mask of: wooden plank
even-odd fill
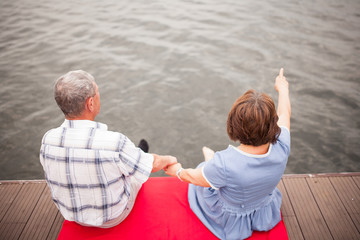
[[[283,182],[288,194],[290,199],[304,237],[306,239],[325,239],[323,240],[333,239],[323,217],[320,211],[310,190],[305,178],[284,178]]]
[[[64,219],[60,212],[58,210],[58,213],[54,222],[46,239],[49,240],[56,240],[61,230]]]
[[[277,186],[282,194],[282,203],[281,210],[288,235],[289,239],[299,240],[303,240],[304,238],[300,228],[300,226],[297,219],[290,200],[282,180],[281,180]]]
[[[45,183],[29,184],[25,183],[19,192],[17,196],[6,213],[1,223],[0,230],[0,239],[4,239],[9,240],[14,239],[18,239],[26,224],[29,218],[45,187]]]
[[[352,177],[356,184],[359,189],[360,189],[360,177],[358,176],[354,176]]]
[[[295,214],[288,195],[282,180],[281,180],[277,186],[280,191],[282,194],[282,203],[281,210],[282,214],[284,217],[295,216]]]
[[[288,238],[291,240],[304,240],[304,238],[297,219],[294,215],[293,217],[283,217],[284,222],[285,224],[286,230],[288,234]]]
[[[23,185],[17,184],[0,184],[0,222],[1,222],[6,213],[15,199],[15,198],[19,192],[22,186]]]
[[[323,177],[344,177],[355,176],[359,176],[360,178],[360,172],[344,172],[340,173],[325,173],[301,174],[284,174],[282,178],[282,179],[287,178],[306,178]]]
[[[48,235],[51,228],[53,222],[54,222],[57,215],[58,211],[51,198],[51,194],[48,188],[46,187],[41,196],[40,199],[36,205],[33,212],[20,236],[19,240],[26,239],[45,239]]]
[[[347,239],[360,239],[360,235],[337,194],[330,181],[328,178],[306,178],[307,181],[315,199],[326,222],[334,239],[340,239],[338,240]]]
[[[330,182],[331,182],[339,197],[351,218],[355,226],[360,233],[360,191],[352,177],[333,177],[335,178],[330,178]]]

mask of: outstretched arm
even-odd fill
[[[289,86],[288,82],[283,74],[284,70],[281,67],[279,74],[276,78],[275,83],[275,88],[279,95],[277,113],[279,118],[278,123],[279,126],[284,126],[288,128],[290,130],[291,107],[289,95]]]
[[[175,177],[179,177],[180,179],[181,180],[185,182],[192,183],[192,184],[204,187],[210,187],[209,183],[205,179],[202,174],[202,168],[191,169],[191,168],[186,169],[182,169],[181,163],[177,163],[168,167],[165,169],[165,173],[171,176]],[[178,176],[177,175],[177,171],[180,170],[178,173]]]
[[[153,165],[153,167],[152,172],[156,172],[162,169],[164,169],[173,164],[177,163],[177,161],[176,157],[170,156],[166,156],[154,154],[152,154],[154,158]]]

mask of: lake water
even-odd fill
[[[53,99],[52,91],[54,80],[70,70],[81,69],[88,71],[95,77],[100,89],[102,108],[96,120],[108,124],[110,130],[119,131],[125,134],[136,143],[142,138],[149,140],[151,152],[176,155],[184,167],[194,167],[203,160],[201,147],[205,145],[220,151],[232,143],[226,133],[227,114],[236,98],[251,88],[268,93],[277,101],[274,80],[280,68],[284,67],[286,76],[290,84],[292,108],[292,152],[285,173],[311,173],[360,171],[360,0],[255,1],[247,0],[209,1],[205,0],[193,1],[121,1],[117,0],[95,1],[1,0],[0,8],[0,179],[43,179],[43,171],[38,158],[41,138],[48,129],[59,126],[63,121],[63,116]],[[163,176],[162,172],[153,176]]]

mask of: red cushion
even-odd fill
[[[209,239],[217,239],[200,221],[190,208],[187,197],[188,184],[180,181],[176,178],[164,177],[152,177],[144,184],[139,193],[132,211],[126,219],[117,226],[109,229],[105,229],[90,227],[85,227],[69,221],[64,221],[61,231],[58,237],[59,240],[104,239],[110,240],[115,239],[143,239],[141,240],[152,239]],[[287,234],[283,220],[269,232],[258,232],[254,231],[252,236],[247,239],[254,240],[288,240]]]

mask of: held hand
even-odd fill
[[[170,156],[166,156],[154,154],[153,153],[154,159],[152,172],[156,172],[167,167],[168,166],[176,163],[177,161],[176,157]]]
[[[166,161],[165,161],[163,169],[165,169],[169,166],[173,165],[177,163],[177,158],[169,155],[170,156],[165,156]]]
[[[281,67],[279,74],[276,78],[275,83],[275,88],[277,92],[284,91],[288,91],[289,87],[288,81],[286,79],[283,73],[284,73],[284,69],[282,68]]]
[[[177,177],[176,175],[176,171],[182,167],[180,163],[178,163],[168,166],[165,170],[164,168],[165,173],[173,177]]]

